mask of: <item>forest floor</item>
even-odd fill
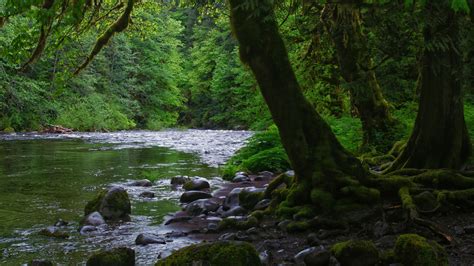
[[[425,227],[407,221],[405,213],[401,208],[401,202],[393,202],[385,202],[383,205],[347,213],[345,217],[351,220],[350,226],[345,230],[337,229],[329,230],[323,229],[301,232],[287,232],[286,227],[289,221],[283,221],[276,217],[265,217],[258,226],[243,230],[230,229],[218,230],[213,225],[222,218],[218,211],[191,217],[184,211],[176,213],[172,218],[173,222],[164,227],[177,232],[185,232],[181,236],[201,241],[213,242],[219,240],[237,240],[252,243],[260,254],[261,259],[268,265],[303,265],[301,260],[302,256],[295,256],[300,252],[314,247],[329,250],[333,244],[351,239],[372,240],[380,251],[392,249],[399,234],[415,233],[437,242],[445,248],[448,254],[450,265],[474,266],[474,213],[462,211],[457,209],[441,209],[437,212],[423,218],[436,223],[455,239],[449,243],[446,238]],[[255,181],[255,176],[250,176],[250,181],[238,183],[225,183],[223,187],[213,193],[214,199],[221,204],[234,188],[243,187],[249,187],[264,188],[273,177],[265,180]],[[333,265],[338,265],[336,261]]]

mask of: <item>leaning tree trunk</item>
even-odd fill
[[[459,47],[459,32],[457,14],[448,7],[436,1],[428,1],[426,8],[427,20],[424,32],[425,47],[422,59],[419,108],[413,131],[405,149],[387,171],[403,168],[441,168],[462,169],[471,153],[471,144],[464,118],[463,101],[461,93],[461,81],[462,65]]]
[[[390,115],[388,103],[384,98],[373,68],[372,60],[370,56],[366,38],[362,31],[361,20],[361,16],[359,8],[360,0],[345,0],[333,4],[327,3],[322,14],[322,19],[330,36],[336,48],[341,75],[347,84],[350,93],[352,105],[356,112],[359,116],[362,123],[363,133],[363,146],[372,145],[387,150],[396,140],[393,128],[397,122]]]
[[[304,97],[289,61],[287,51],[278,30],[273,11],[273,7],[269,0],[257,1],[258,5],[255,9],[245,8],[242,4],[246,0],[229,0],[231,11],[231,22],[234,33],[240,44],[240,54],[242,61],[250,67],[256,78],[263,96],[269,108],[273,119],[279,130],[282,142],[296,175],[295,183],[291,189],[286,201],[286,206],[309,204],[322,208],[332,206],[330,203],[344,197],[351,197],[361,191],[367,192],[367,188],[355,191],[354,187],[361,188],[360,184],[367,176],[359,161],[355,158],[342,147],[328,125]],[[368,200],[365,194],[363,199]],[[326,199],[323,204],[322,198]]]

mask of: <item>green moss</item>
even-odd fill
[[[311,201],[312,203],[319,208],[323,209],[324,210],[330,210],[333,206],[335,201],[331,193],[316,188],[311,190],[311,195],[310,193]]]
[[[262,151],[246,159],[242,163],[242,168],[250,172],[255,173],[263,171],[270,171],[278,173],[286,171],[290,168],[289,160],[286,153],[282,147],[276,147],[271,149]]]
[[[259,257],[255,249],[251,244],[244,242],[237,242],[221,241],[221,242],[201,244],[193,245],[180,249],[165,259],[156,263],[155,266],[171,266],[194,265],[217,265],[240,266],[257,266],[261,265]]]
[[[87,203],[84,210],[84,214],[85,216],[96,211],[98,211],[100,210],[100,206],[103,199],[107,193],[107,190],[103,189],[97,193],[97,194],[95,198]]]
[[[239,221],[235,219],[225,218],[221,221],[219,222],[218,226],[218,230],[233,229],[244,230],[248,229],[252,227],[256,227],[260,224],[259,223],[258,219],[254,216],[250,216],[244,221]]]
[[[285,174],[281,174],[275,178],[269,183],[267,188],[265,192],[265,198],[269,198],[273,197],[273,192],[277,190],[280,186],[284,184],[289,188],[292,182],[292,178]],[[286,197],[288,195],[285,195],[285,199]]]
[[[88,259],[86,265],[89,266],[135,266],[135,254],[134,250],[127,248],[118,248],[108,251],[100,252],[93,255]]]
[[[302,181],[294,184],[289,188],[289,192],[286,200],[288,201],[289,206],[300,206],[311,202],[310,194],[312,185],[308,182]]]
[[[451,203],[456,204],[459,206],[466,207],[474,207],[474,188],[470,189],[455,191],[445,191],[439,192],[437,196],[437,200],[440,202],[447,202]]]
[[[289,232],[301,232],[309,230],[311,228],[311,224],[307,221],[292,221],[287,225],[286,230]]]
[[[243,190],[239,195],[239,204],[243,207],[248,210],[253,210],[254,206],[261,200],[264,198],[264,192],[252,192],[247,190]]]
[[[390,265],[395,263],[396,262],[395,253],[393,249],[388,249],[390,250],[385,250],[381,252],[380,256],[381,262],[382,260],[382,265]]]
[[[299,210],[294,214],[293,219],[295,220],[308,219],[313,217],[317,214],[316,213],[314,209],[311,205],[307,205],[299,208]]]
[[[447,256],[446,252],[440,245],[436,243],[431,241],[427,241],[425,238],[415,234],[406,234],[404,235],[400,235],[397,240],[395,246],[395,256],[397,261],[407,266],[441,266],[448,265]]]
[[[369,188],[368,188],[364,186],[348,186],[341,188],[341,192],[346,196],[348,196],[352,198],[357,202],[367,204],[373,204],[379,202],[380,198],[380,193],[377,189]]]
[[[13,133],[16,131],[11,127],[7,127],[2,131],[5,133]]]
[[[357,240],[351,240],[335,244],[331,249],[332,254],[337,258],[341,265],[354,266],[364,266],[375,265],[379,263],[380,258],[379,253],[375,246],[371,241]]]
[[[400,176],[390,176],[388,177],[380,178],[376,179],[376,181],[381,192],[387,194],[397,194],[400,188],[405,187],[414,187],[415,185],[411,180],[411,179],[406,177]]]

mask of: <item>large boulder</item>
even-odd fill
[[[155,265],[158,266],[169,266],[192,265],[222,265],[245,266],[249,265],[256,266],[260,266],[261,264],[259,256],[254,247],[250,244],[245,242],[227,241],[218,241],[218,242],[193,245],[183,248],[173,253],[163,260],[158,261]]]
[[[132,249],[123,247],[121,248],[117,248],[107,251],[98,252],[90,257],[87,261],[86,266],[135,266],[135,251]]]
[[[209,193],[204,192],[200,191],[187,191],[182,194],[180,198],[180,202],[184,203],[188,203],[201,199],[212,198],[212,195]]]
[[[202,178],[198,178],[187,182],[183,185],[183,188],[187,191],[196,190],[200,190],[209,189],[210,187],[210,185],[208,181]]]
[[[130,219],[129,215],[131,214],[131,205],[130,200],[128,194],[124,188],[117,186],[115,186],[108,189],[103,190],[99,192],[95,199],[89,202],[88,203],[85,208],[85,215],[88,215],[96,211],[102,215],[105,220],[111,221],[118,220],[128,220]]]
[[[405,234],[399,236],[396,242],[394,251],[395,253],[396,261],[406,266],[420,266],[418,265],[426,266],[430,265],[437,266],[441,266],[448,265],[447,255],[445,250],[438,244],[436,242],[430,241],[423,237],[416,234]]]
[[[333,254],[341,264],[343,266],[366,266],[377,265],[380,260],[380,256],[379,252],[375,246],[371,241],[357,240],[351,240],[335,244],[330,250]]]

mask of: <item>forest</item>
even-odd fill
[[[23,176],[53,183],[56,177],[43,175],[57,169],[74,169],[74,180],[91,175],[106,177],[76,186],[83,190],[73,208],[51,195],[49,209],[71,209],[71,215],[54,214],[54,220],[65,217],[75,222],[40,228],[37,246],[45,246],[45,236],[58,241],[119,234],[121,224],[133,223],[133,246],[124,240],[78,252],[70,257],[45,257],[43,251],[25,253],[14,248],[14,220],[5,224],[5,238],[0,237],[0,262],[13,265],[28,260],[29,265],[81,264],[96,265],[471,265],[474,261],[474,160],[471,148],[474,137],[474,0],[229,0],[225,1],[207,0],[0,0],[0,152],[0,186],[18,182],[21,195],[33,185],[12,177]],[[146,233],[137,216],[160,217],[157,227]],[[12,197],[0,198],[0,218],[9,216]],[[45,137],[52,127],[66,128],[70,134]],[[19,161],[11,166],[17,153],[30,156],[35,163]],[[51,157],[50,167],[38,162],[42,156]],[[200,155],[200,164],[181,151]],[[25,169],[35,169],[39,174],[24,174]],[[164,179],[170,194],[162,194]],[[103,158],[96,151],[110,152]],[[16,253],[22,260],[10,260]],[[163,207],[159,215],[151,211]],[[51,153],[40,153],[43,147]]]

